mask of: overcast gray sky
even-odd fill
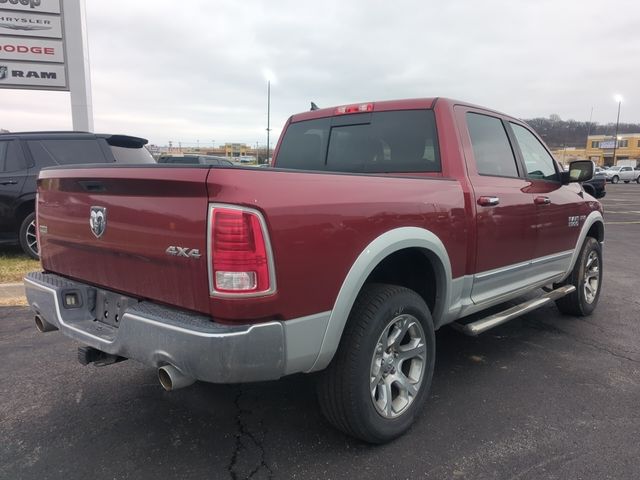
[[[288,115],[308,109],[311,100],[324,107],[361,101],[434,96],[452,97],[495,108],[523,119],[557,113],[564,119],[588,120],[592,106],[594,122],[614,122],[617,108],[612,96],[618,92],[625,98],[620,121],[640,122],[640,10],[634,1],[554,0],[454,0],[434,1],[404,0],[324,0],[320,2],[235,0],[86,0],[92,75],[95,131],[140,135],[157,144],[182,141],[184,145],[238,141],[253,144],[266,142],[266,68],[277,77],[272,86],[272,147]],[[71,129],[68,93],[0,90],[0,127],[14,130]]]

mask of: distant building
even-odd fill
[[[251,150],[251,149],[248,145],[240,143],[227,143],[224,145],[225,153],[225,157],[235,157],[237,158],[247,156]]]
[[[601,135],[589,135],[586,147],[586,158],[593,160],[598,166],[612,166],[623,160],[626,165],[637,165],[640,160],[640,133],[635,133],[631,134],[618,134],[617,145],[613,136]],[[614,150],[615,145],[615,162],[613,156]]]
[[[555,158],[559,163],[563,165],[567,165],[571,162],[577,160],[583,160],[587,158],[586,150],[573,147],[568,147],[561,149],[553,150],[552,153]]]

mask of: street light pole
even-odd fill
[[[268,163],[270,154],[270,80],[268,80],[268,102],[267,123],[267,148],[266,163]]]
[[[616,153],[618,140],[618,136],[619,122],[621,105],[622,99],[621,95],[617,95],[614,97],[618,104],[617,117],[616,124],[614,140],[614,144],[613,157],[612,161],[614,166],[616,165]]]

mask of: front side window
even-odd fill
[[[477,169],[480,175],[511,177],[518,177],[518,172],[515,157],[502,121],[498,118],[475,113],[467,113],[467,123]]]
[[[510,123],[521,151],[528,177],[534,179],[551,180],[558,181],[558,176],[554,160],[541,143],[530,131],[518,124]]]

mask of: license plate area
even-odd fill
[[[137,304],[138,300],[115,293],[102,290],[96,290],[95,312],[96,320],[114,327],[118,327],[121,320],[125,312],[129,306]]]

